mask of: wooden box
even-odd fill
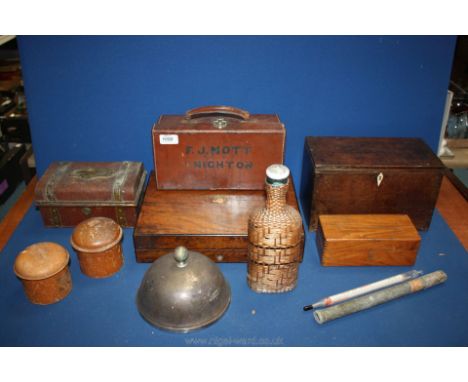
[[[301,202],[309,224],[309,231],[317,229],[318,215],[331,214],[407,214],[418,230],[427,230],[431,222],[433,211],[438,195],[444,168],[443,164],[425,143],[421,139],[403,138],[306,137],[303,162],[301,190]]]
[[[45,225],[49,227],[64,227],[75,226],[82,221],[91,217],[107,217],[113,219],[122,226],[131,227],[135,225],[146,177],[146,172],[141,162],[53,162],[36,185],[35,194],[35,203],[39,208]]]
[[[322,265],[327,266],[410,266],[415,262],[421,239],[416,229],[407,215],[319,215],[319,225],[316,237],[317,248],[320,255]]]
[[[190,250],[198,251],[218,262],[247,262],[248,232],[248,217],[253,210],[264,205],[266,196],[265,190],[160,190],[156,188],[154,175],[150,177],[134,233],[134,243],[137,262],[150,262],[172,251],[179,245],[185,246]],[[288,204],[298,209],[292,178],[287,196]]]
[[[234,189],[261,190],[264,186],[265,171],[268,166],[275,163],[283,164],[285,136],[285,128],[276,115],[251,115],[246,111],[224,106],[212,106],[190,110],[184,115],[163,115],[152,129],[156,180],[157,189]]]

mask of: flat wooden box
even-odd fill
[[[339,214],[408,214],[417,230],[425,230],[429,228],[440,187],[445,166],[426,144],[422,140],[413,138],[365,138],[343,137],[306,137],[305,141],[301,187],[301,202],[309,224],[309,231],[317,230],[318,215]]]
[[[322,265],[327,266],[408,266],[414,264],[420,244],[420,237],[416,229],[407,215],[319,215],[319,225],[316,236],[316,242]]]
[[[265,202],[265,190],[157,190],[154,174],[151,174],[133,236],[136,258],[138,262],[151,262],[163,255],[173,251],[176,246],[183,245],[189,249],[200,252],[217,262],[247,262],[247,245],[248,217],[253,210],[263,206]],[[291,184],[287,197],[288,204],[298,209],[294,186],[291,179]]]

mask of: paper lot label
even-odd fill
[[[174,134],[162,134],[160,135],[159,136],[159,140],[161,145],[174,145],[179,144],[179,140],[178,135]]]

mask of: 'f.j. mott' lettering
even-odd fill
[[[218,155],[247,155],[251,153],[251,146],[202,146],[195,148],[192,146],[186,146],[185,151],[185,155],[195,154],[209,156],[209,155],[213,156]]]
[[[252,162],[247,162],[237,161],[239,162],[231,161],[193,161],[194,168],[199,169],[218,169],[223,168],[232,169],[237,168],[235,169],[246,170],[250,169],[254,166]]]

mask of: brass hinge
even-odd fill
[[[127,223],[127,221],[125,213],[124,208],[120,207],[116,207],[115,209],[116,211],[116,215],[117,223],[122,226],[128,226]]]
[[[50,208],[50,213],[51,225],[57,227],[63,226],[62,225],[61,216],[58,208],[54,207]]]

